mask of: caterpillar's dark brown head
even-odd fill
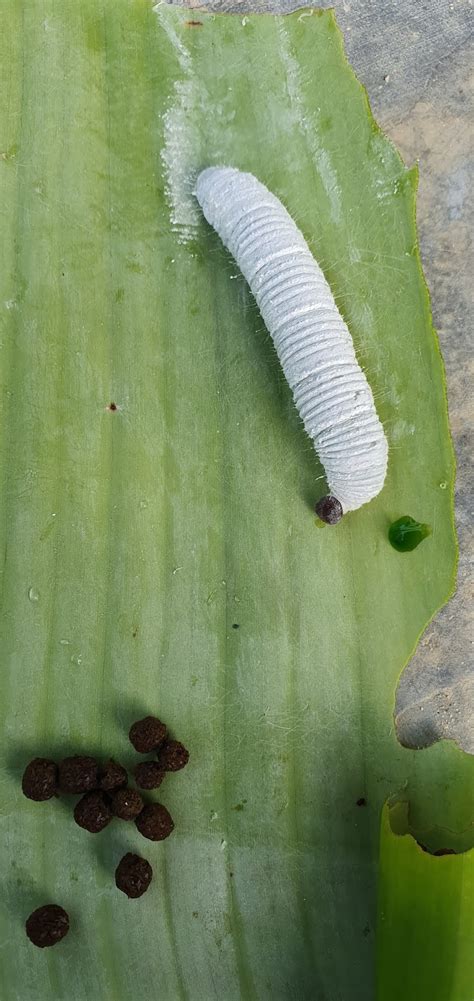
[[[341,519],[343,515],[343,511],[341,503],[333,495],[327,495],[317,502],[315,509],[316,514],[321,520],[330,525],[337,524]]]

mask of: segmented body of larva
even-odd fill
[[[196,183],[196,195],[206,219],[214,228],[235,259],[254,295],[265,323],[271,335],[302,420],[323,465],[331,494],[316,507],[320,516],[332,524],[345,512],[358,508],[380,493],[386,476],[388,448],[383,428],[376,412],[371,388],[357,361],[350,333],[338,310],[331,291],[301,232],[278,198],[252,175],[230,167],[210,167],[201,172]]]

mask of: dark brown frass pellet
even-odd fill
[[[25,796],[31,800],[39,802],[48,800],[55,795],[57,788],[58,771],[56,763],[49,759],[35,758],[27,765],[22,778],[22,789]]]
[[[120,819],[129,820],[135,819],[143,809],[143,800],[138,791],[134,789],[127,788],[118,790],[112,794],[110,801],[113,814]]]
[[[79,801],[74,808],[74,819],[79,826],[91,833],[98,833],[104,829],[112,820],[112,813],[102,793],[93,791],[85,794]]]
[[[95,758],[80,755],[65,758],[59,765],[59,783],[60,791],[64,793],[75,794],[79,794],[87,792],[97,788],[98,782],[98,764]]]
[[[149,790],[158,788],[161,784],[165,776],[165,772],[157,761],[146,761],[137,765],[134,770],[134,775],[138,786],[143,789]]]
[[[159,841],[163,840],[169,836],[174,828],[174,823],[168,811],[163,805],[156,803],[152,803],[145,806],[135,821],[137,828],[142,835],[148,839],[154,841]]]
[[[189,759],[189,753],[182,743],[172,740],[166,742],[160,750],[158,756],[159,767],[166,771],[178,771],[185,767]]]
[[[130,729],[129,734],[129,738],[136,751],[140,753],[150,753],[158,748],[165,740],[167,733],[167,728],[160,720],[152,716],[148,716],[143,719],[135,722]]]
[[[60,905],[50,904],[41,907],[32,912],[26,922],[26,933],[31,942],[39,948],[49,947],[53,946],[63,939],[69,930],[69,917],[67,913]]]
[[[315,512],[322,521],[330,525],[337,524],[343,516],[343,511],[342,506],[337,498],[331,495],[327,495],[318,502],[315,507]]]
[[[152,879],[153,873],[150,863],[145,859],[135,854],[127,853],[121,860],[118,865],[115,872],[115,878],[116,886],[130,898],[138,898],[144,894],[148,888]]]
[[[99,785],[100,789],[106,792],[110,792],[123,787],[127,785],[128,778],[126,769],[121,765],[111,759],[100,767],[99,772]]]

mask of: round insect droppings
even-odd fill
[[[25,796],[31,800],[39,802],[49,800],[55,795],[57,788],[57,781],[58,771],[56,763],[49,759],[35,758],[27,765],[22,778],[22,790]]]
[[[126,769],[121,765],[110,758],[99,770],[99,788],[106,792],[110,792],[123,787],[127,784],[128,778]]]
[[[74,809],[74,819],[79,826],[91,833],[98,833],[104,829],[112,820],[112,813],[102,793],[94,791],[85,794],[76,805]]]
[[[129,738],[136,751],[140,753],[149,753],[155,750],[166,740],[167,728],[160,720],[153,716],[148,716],[143,719],[135,722],[130,729],[129,734]]]
[[[165,776],[165,771],[157,761],[147,761],[138,764],[134,770],[134,774],[137,784],[140,788],[149,790],[158,788],[161,784]]]
[[[142,835],[146,838],[153,841],[161,841],[168,837],[174,829],[174,823],[167,809],[162,805],[158,803],[147,804],[135,821],[137,828]]]
[[[132,820],[136,818],[143,809],[144,804],[141,796],[136,789],[125,788],[115,791],[111,797],[111,806],[112,812],[116,817],[126,820]]]
[[[31,913],[26,922],[26,933],[31,942],[39,948],[51,947],[61,941],[69,931],[69,917],[67,913],[61,906],[53,904],[48,904],[40,907]]]
[[[338,500],[333,495],[327,495],[317,502],[315,509],[316,514],[321,520],[330,525],[337,524],[341,519],[343,515],[343,511],[342,506]]]
[[[115,880],[117,888],[123,892],[129,898],[139,898],[146,892],[152,880],[153,872],[151,865],[147,860],[133,853],[128,853],[123,856],[116,869],[115,874]]]
[[[59,765],[59,783],[60,791],[64,793],[75,794],[81,794],[92,790],[96,788],[98,784],[98,764],[95,758],[80,755],[65,758]]]
[[[172,740],[166,742],[160,750],[158,756],[158,762],[160,767],[166,771],[170,771],[174,772],[180,770],[185,767],[189,759],[189,753],[182,743]]]

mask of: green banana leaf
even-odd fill
[[[378,997],[383,1001],[424,1001],[444,1001],[451,998],[457,1001],[471,1001],[474,979],[474,959],[472,945],[474,938],[474,850],[461,854],[445,854],[435,857],[422,849],[408,833],[407,804],[403,801],[383,809],[381,831],[378,904],[377,969]],[[447,850],[440,845],[438,852]],[[449,841],[449,832],[443,835]]]
[[[374,992],[376,888],[380,812],[387,795],[404,789],[413,827],[466,829],[472,817],[472,762],[449,743],[414,753],[398,746],[392,720],[395,684],[425,625],[453,590],[456,554],[453,524],[453,455],[447,421],[443,371],[420,266],[414,216],[416,170],[407,170],[370,115],[366,96],[347,63],[332,13],[306,10],[287,17],[206,15],[136,0],[1,0],[0,83],[2,458],[2,678],[1,934],[4,992],[9,1001],[127,1001],[132,998],[369,1001]],[[324,490],[323,474],[297,416],[268,335],[239,271],[201,218],[191,192],[196,170],[210,163],[228,163],[253,172],[283,199],[326,272],[371,384],[390,442],[389,475],[381,496],[334,528],[318,526],[311,507]],[[164,844],[151,845],[123,821],[92,837],[74,825],[68,800],[31,804],[21,794],[20,778],[29,756],[88,752],[134,762],[126,735],[133,720],[151,711],[161,716],[192,752],[188,768],[163,782],[159,795],[174,817],[176,830]],[[57,948],[39,953],[26,939],[23,921],[34,907],[54,900],[70,912],[71,932]],[[130,902],[114,887],[114,868],[127,849],[149,857],[156,875],[146,897]],[[413,553],[399,554],[387,543],[388,524],[405,513],[431,525],[432,535]]]

